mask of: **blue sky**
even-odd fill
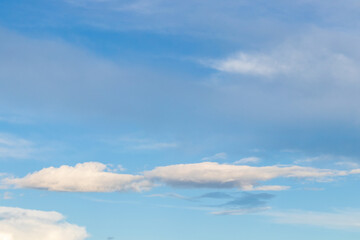
[[[360,4],[355,0],[334,1],[330,2],[321,0],[267,1],[228,0],[224,1],[106,0],[0,0],[0,240],[58,240],[62,239],[75,240],[147,240],[278,239],[354,240],[360,237],[360,195],[357,191],[360,174],[360,73],[359,22]]]

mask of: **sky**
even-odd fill
[[[354,240],[360,237],[360,195],[358,191],[360,176],[360,2],[353,0],[332,1],[316,0],[271,1],[259,0],[181,0],[11,0],[0,0],[0,240],[212,240],[265,239],[288,240]]]

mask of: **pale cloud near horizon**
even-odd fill
[[[231,209],[227,209],[210,212],[214,215],[244,215],[253,214],[259,216],[264,216],[269,218],[269,221],[279,224],[296,225],[298,226],[301,225],[313,226],[331,229],[352,230],[360,230],[360,211],[357,209],[350,209],[331,211],[327,212],[298,210],[291,209],[287,210],[275,210],[270,207],[266,206],[262,206],[258,207],[249,208]]]
[[[31,240],[64,240],[62,239],[71,240],[84,240],[89,236],[85,228],[66,222],[64,216],[57,212],[40,211],[9,207],[0,207],[0,240],[18,240],[22,239]]]
[[[351,229],[360,230],[360,211],[356,209],[344,209],[346,210],[341,210],[330,212],[307,211],[299,210],[277,211],[270,211],[262,214],[270,217],[270,219],[274,222],[282,224],[305,225],[315,226],[334,229]]]

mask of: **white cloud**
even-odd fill
[[[265,76],[269,76],[286,71],[287,67],[285,64],[280,62],[276,59],[270,56],[265,55],[261,54],[248,54],[240,52],[234,56],[221,60],[213,60],[208,63],[211,67],[215,69],[223,72],[243,74],[256,75]]]
[[[360,71],[358,67],[360,63],[359,51],[349,51],[349,46],[359,41],[358,37],[353,35],[337,32],[333,32],[315,28],[307,32],[302,32],[301,35],[295,35],[272,48],[258,52],[238,52],[222,59],[201,61],[206,65],[221,72],[225,73],[249,75],[255,75],[261,77],[273,77],[272,79],[277,81],[311,83],[330,82],[347,86],[359,85]]]
[[[21,239],[31,240],[82,240],[86,239],[88,235],[84,227],[81,227],[64,221],[64,216],[57,212],[49,212],[7,207],[0,207],[0,240],[23,240]]]
[[[144,173],[145,177],[173,186],[178,187],[203,188],[237,188],[245,190],[283,190],[289,188],[285,186],[258,186],[262,182],[271,180],[277,178],[303,178],[311,180],[324,181],[336,176],[343,176],[350,173],[346,171],[342,171],[323,169],[318,169],[309,167],[293,166],[268,166],[262,167],[242,166],[226,164],[221,164],[214,162],[204,162],[202,163],[170,165],[171,166],[158,167],[153,170]]]
[[[149,181],[145,180],[143,176],[126,174],[120,174],[107,171],[107,165],[97,162],[87,162],[78,164],[75,167],[64,165],[58,168],[51,167],[43,169],[37,172],[32,173],[22,178],[8,178],[4,180],[4,184],[10,184],[20,188],[29,188],[44,189],[52,191],[81,192],[101,192],[124,191],[140,191],[149,189],[152,185]]]
[[[338,211],[329,213],[327,212],[298,211],[289,211],[269,212],[264,214],[272,217],[273,221],[284,224],[307,225],[311,225],[320,227],[340,229],[355,229],[360,230],[360,210],[346,210],[344,211]]]
[[[246,157],[248,158],[243,158],[239,160],[234,162],[234,164],[243,164],[254,163],[258,163],[260,160],[260,158],[256,157]]]
[[[227,154],[225,152],[221,152],[221,153],[214,154],[213,156],[210,156],[202,158],[203,161],[209,161],[221,159],[225,159],[227,158]]]
[[[125,191],[139,191],[148,190],[155,186],[157,182],[166,184],[174,187],[203,188],[236,188],[248,191],[279,191],[289,189],[289,186],[273,185],[263,185],[264,182],[279,178],[299,178],[321,182],[332,181],[334,177],[343,176],[360,173],[360,169],[353,169],[350,171],[345,171],[297,166],[266,166],[258,167],[243,165],[220,164],[216,162],[206,162],[190,164],[181,164],[158,167],[139,175],[123,174],[117,173],[110,169],[107,165],[97,162],[78,163],[75,167],[64,165],[58,168],[53,167],[45,168],[37,172],[31,173],[22,178],[14,178],[8,177],[2,180],[2,184],[9,186],[13,185],[18,188],[28,188],[43,189],[51,191],[84,192],[102,192]]]

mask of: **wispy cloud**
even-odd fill
[[[210,161],[222,159],[225,160],[223,159],[227,159],[227,154],[224,152],[220,152],[222,153],[217,153],[211,156],[205,157],[201,159],[204,161]]]
[[[22,159],[29,158],[32,154],[36,152],[35,144],[34,143],[30,141],[13,135],[2,133],[0,133],[0,159],[3,158],[15,158]]]
[[[336,162],[335,165],[348,168],[352,169],[351,168],[355,169],[356,168],[360,168],[360,164],[356,162],[352,161],[338,161],[340,162]]]
[[[10,192],[4,192],[2,197],[4,200],[8,200],[13,199],[13,194]]]
[[[211,214],[216,215],[244,215],[256,213],[266,211],[272,209],[269,207],[255,207],[251,208],[243,208],[239,209],[223,210],[211,212]]]
[[[267,193],[255,193],[244,192],[240,197],[236,196],[237,197],[233,197],[233,199],[221,205],[222,207],[229,208],[232,210],[250,209],[254,209],[262,207],[267,207],[268,201],[275,197],[275,195]]]
[[[261,54],[253,54],[239,53],[234,56],[221,60],[215,60],[204,62],[206,64],[217,70],[224,72],[231,73],[245,74],[263,76],[271,76],[280,73],[286,72],[288,67],[285,63],[282,63],[278,60],[272,57]]]
[[[359,86],[359,81],[360,71],[358,67],[360,63],[360,56],[357,51],[351,52],[345,44],[355,44],[358,40],[358,36],[315,28],[294,36],[279,44],[269,49],[264,49],[260,52],[237,52],[225,58],[200,61],[201,63],[222,73],[231,74],[251,75],[254,77],[248,78],[242,78],[238,77],[234,79],[250,80],[258,82],[262,80],[280,81],[288,85],[314,87],[321,83],[326,83],[337,86],[350,87]],[[219,77],[224,80],[229,79],[228,75]],[[342,43],[336,45],[337,40]],[[321,89],[328,91],[330,89]],[[342,39],[338,35],[342,35]]]
[[[233,196],[229,194],[222,192],[209,192],[211,193],[207,193],[197,197],[195,198],[204,198],[221,199],[226,199],[233,198]]]
[[[341,229],[353,229],[360,230],[360,211],[355,209],[350,209],[346,210],[342,210],[331,212],[302,211],[300,210],[276,211],[266,212],[265,215],[270,216],[274,222],[283,224],[304,225],[308,225],[328,228]]]
[[[323,154],[324,155],[320,155],[311,157],[302,158],[295,161],[293,162],[296,164],[301,164],[320,163],[333,163],[334,165],[341,166],[345,167],[356,168],[359,166],[356,162],[356,159],[351,157],[343,156],[339,155]]]
[[[234,164],[245,164],[254,163],[258,163],[260,160],[260,158],[256,157],[245,157],[247,158],[243,158],[234,162]]]
[[[172,198],[186,200],[193,201],[193,199],[189,197],[184,196],[176,193],[164,193],[162,194],[151,194],[146,196],[149,197],[153,197],[168,198]]]
[[[168,141],[170,142],[164,141],[158,141],[151,139],[145,138],[129,137],[125,136],[125,137],[116,138],[108,139],[102,139],[103,142],[109,143],[109,144],[123,147],[127,149],[134,150],[157,150],[170,149],[179,147],[179,143]]]

